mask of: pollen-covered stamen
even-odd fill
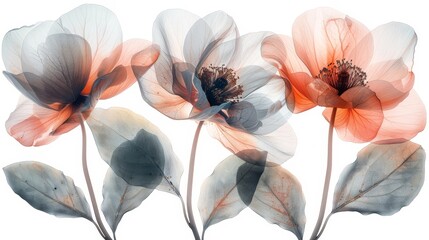
[[[207,67],[202,67],[198,75],[201,82],[202,88],[206,95],[207,99],[212,107],[223,103],[230,102],[238,102],[243,92],[243,88],[241,85],[237,85],[237,81],[239,78],[233,69],[225,67],[224,65],[217,67],[210,65]]]
[[[326,67],[322,69],[317,77],[327,83],[334,88],[338,90],[338,95],[340,95],[350,88],[358,86],[366,86],[367,83],[366,78],[366,74],[361,68],[354,65],[351,60],[349,61],[343,60],[337,60],[335,64],[331,63]]]

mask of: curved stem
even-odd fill
[[[192,146],[190,158],[188,175],[187,192],[187,209],[189,220],[189,225],[194,235],[195,240],[200,240],[200,237],[198,231],[196,227],[195,220],[193,215],[192,200],[192,193],[193,179],[195,163],[195,157],[198,140],[202,126],[204,122],[205,121],[200,121],[196,129]]]
[[[79,122],[81,127],[82,135],[82,166],[84,174],[84,175],[91,201],[95,217],[99,227],[102,233],[103,238],[107,240],[111,240],[112,239],[107,231],[104,226],[101,219],[99,211],[91,181],[89,174],[87,162],[87,153],[86,155],[87,149],[86,131],[83,117],[80,113],[79,118]]]
[[[103,233],[100,228],[95,221],[91,219],[90,221],[92,222],[102,237],[105,238]]]
[[[310,239],[311,240],[317,239],[321,235],[318,235],[324,216],[326,207],[327,197],[328,194],[331,175],[332,169],[332,146],[333,132],[337,108],[333,108],[331,115],[330,122],[328,138],[327,167],[326,171],[325,178],[323,193],[320,207],[319,214],[317,222]]]
[[[317,239],[319,239],[322,234],[324,231],[329,220],[333,213],[330,213],[325,220],[323,225],[319,233],[316,238]]]
[[[184,201],[182,197],[183,196],[179,196],[180,202],[181,200],[182,209],[185,220],[187,223],[189,227],[191,227],[189,219],[187,215],[187,213]]]

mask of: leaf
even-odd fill
[[[402,143],[381,145],[371,144],[362,149],[358,154],[356,161],[345,168],[336,186],[332,213],[344,211],[355,211],[365,214],[376,213],[382,215],[391,215],[397,212],[403,207],[408,205],[418,194],[424,182],[424,172],[425,152],[421,146],[412,142],[408,141]]]
[[[113,170],[109,169],[106,174],[104,181],[103,190],[103,200],[101,208],[107,221],[113,232],[116,232],[117,227],[122,218],[124,214],[138,207],[153,191],[153,189],[136,186],[131,186],[121,178],[116,175]]]
[[[271,223],[279,225],[283,229],[291,231],[296,235],[298,239],[302,239],[306,221],[305,212],[305,200],[300,183],[292,174],[280,166],[266,168],[260,179],[251,203],[249,207],[255,212]]]
[[[245,150],[237,153],[237,157],[245,161],[237,170],[236,179],[237,189],[240,197],[243,202],[248,206],[252,200],[261,176],[264,171],[266,162],[267,152],[260,152],[256,150]]]
[[[33,161],[26,161],[9,165],[3,168],[5,174],[8,182],[13,191],[26,201],[33,207],[41,211],[60,217],[82,217],[92,221],[91,211],[82,190],[75,186],[73,180],[69,177],[65,176],[62,172],[52,167],[42,163]]]
[[[259,178],[263,171],[264,166],[260,166],[265,164],[266,152],[262,153],[255,150],[246,150],[236,154],[232,155],[224,160],[217,166],[212,174],[202,183],[198,204],[199,209],[203,224],[203,235],[208,227],[224,220],[235,217],[239,213],[247,207],[245,203],[250,202],[251,198],[258,182]],[[246,158],[249,156],[256,156],[256,158],[262,158],[259,165],[249,163],[239,158]]]
[[[116,108],[104,109],[96,108],[91,114],[87,121],[94,136],[99,151],[102,158],[108,163],[115,173],[129,184],[168,192],[180,196],[179,189],[181,176],[183,172],[183,167],[175,154],[167,137],[154,125],[144,118],[124,108]]]

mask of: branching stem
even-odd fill
[[[96,220],[98,224],[99,231],[102,236],[105,240],[112,240],[112,239],[103,224],[100,215],[94,192],[91,181],[88,169],[87,158],[87,146],[86,131],[84,123],[84,119],[82,115],[80,113],[79,118],[79,120],[81,128],[82,134],[82,166],[86,183],[90,197],[91,202]]]

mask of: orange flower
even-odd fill
[[[6,123],[7,132],[25,146],[33,146],[48,144],[54,140],[60,135],[71,130],[79,124],[78,115],[82,113],[85,118],[89,115],[99,98],[106,99],[116,95],[132,85],[136,80],[131,68],[131,58],[140,62],[146,62],[150,67],[157,58],[159,53],[148,41],[135,39],[122,43],[122,31],[116,16],[109,10],[101,6],[95,5],[83,5],[65,14],[55,21],[47,21],[31,26],[27,26],[9,31],[3,39],[2,55],[6,70],[4,74],[9,80],[26,98],[19,103],[16,109],[10,116]]]
[[[382,25],[371,31],[357,21],[335,10],[327,8],[319,8],[304,13],[297,18],[293,26],[293,38],[285,36],[271,36],[265,39],[262,48],[262,54],[266,60],[270,62],[278,68],[280,74],[292,88],[292,92],[286,94],[289,108],[297,113],[310,109],[317,105],[327,107],[323,114],[329,122],[333,107],[337,109],[334,125],[339,135],[343,140],[355,142],[396,142],[410,139],[425,128],[426,120],[426,114],[424,105],[418,96],[412,89],[414,78],[412,70],[414,51],[417,40],[417,36],[411,27],[403,23],[393,22]]]

